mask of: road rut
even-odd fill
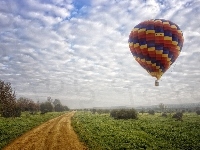
[[[79,140],[71,125],[71,118],[74,114],[76,112],[70,112],[63,115],[48,121],[45,123],[29,131],[18,138],[11,143],[2,150],[87,150],[87,147],[82,143]]]

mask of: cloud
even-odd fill
[[[161,102],[170,103],[199,102],[199,95],[197,91],[200,89],[199,82],[200,71],[199,38],[200,32],[198,15],[200,4],[198,0],[170,1],[150,0],[142,1],[138,0],[108,1],[99,0],[93,1],[52,0],[48,1],[24,1],[17,2],[13,0],[9,0],[0,2],[0,63],[0,79],[11,82],[18,96],[25,96],[37,100],[44,101],[49,95],[53,98],[60,98],[63,103],[72,107],[88,107],[130,105],[128,106],[145,105],[153,105]],[[130,52],[128,45],[128,37],[133,27],[141,22],[153,18],[161,18],[168,19],[179,25],[183,32],[185,40],[181,54],[177,60],[163,76],[158,87],[154,87],[154,79],[135,61]]]

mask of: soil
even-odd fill
[[[87,147],[82,143],[79,140],[71,125],[71,118],[74,114],[76,112],[70,112],[63,115],[53,119],[29,131],[18,138],[11,143],[2,150],[87,150]]]

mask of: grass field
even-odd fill
[[[101,115],[97,114],[93,114],[89,112],[77,112],[72,120],[72,125],[82,141],[86,143],[88,147],[92,150],[98,150],[102,149],[113,150],[121,150],[128,149],[132,150],[136,149],[137,150],[144,149],[153,150],[151,149],[158,150],[195,150],[200,149],[200,116],[194,113],[184,113],[183,121],[176,121],[168,114],[168,118],[161,117],[161,114],[150,115],[148,114],[139,114],[138,120],[116,120],[110,117],[109,114],[103,114]]]
[[[34,127],[39,125],[46,121],[61,115],[67,112],[51,112],[41,115],[40,114],[32,115],[28,114],[30,113],[22,113],[21,117],[15,118],[6,118],[0,117],[0,149],[1,149],[10,142],[27,131],[33,128]]]

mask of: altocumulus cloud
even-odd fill
[[[63,103],[72,108],[85,107],[114,106],[118,106],[155,105],[161,103],[167,104],[174,103],[199,102],[200,100],[200,65],[200,46],[199,42],[200,32],[200,20],[197,16],[200,12],[200,2],[197,0],[170,1],[166,0],[121,0],[94,0],[96,1],[72,0],[5,0],[0,2],[0,79],[11,82],[16,91],[18,97],[23,96],[42,101],[49,97],[61,99]],[[170,20],[178,24],[183,32],[185,40],[183,49],[178,59],[163,76],[159,87],[154,87],[154,80],[133,58],[129,50],[128,43],[128,36],[133,27],[142,21],[155,18],[161,18]]]

